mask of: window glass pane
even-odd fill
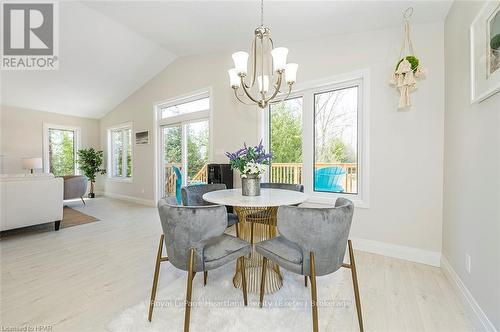
[[[127,162],[127,169],[126,176],[131,178],[132,174],[132,139],[131,134],[132,136],[132,130],[130,129],[126,129],[124,133],[125,135],[126,144],[127,148],[126,154]]]
[[[179,126],[167,127],[162,128],[164,157],[164,186],[165,190],[164,194],[170,196],[176,196],[176,184],[178,181],[181,185],[183,180],[178,178],[174,169],[174,165],[180,171],[179,173],[182,177],[182,132],[180,124]]]
[[[270,149],[273,154],[270,175],[270,182],[279,183],[295,183],[293,184],[303,183],[302,174],[302,114],[303,98],[299,97],[272,104],[270,106],[270,129],[269,133]]]
[[[201,121],[199,122],[194,122],[186,124],[187,144],[187,156],[188,160],[187,171],[188,176],[187,183],[189,185],[196,184],[207,183],[208,146],[209,142],[209,121]]]
[[[122,171],[123,165],[123,134],[122,130],[111,130],[112,150],[112,177],[121,177],[123,173]]]
[[[56,176],[75,175],[75,157],[74,153],[75,147],[75,136],[74,131],[69,130],[49,129],[49,164],[50,172]]]
[[[210,109],[209,108],[209,98],[207,97],[201,99],[172,106],[161,109],[161,118],[165,118],[188,113],[206,110]]]
[[[358,102],[358,86],[314,94],[314,113],[315,117],[314,132],[315,155],[314,160],[314,191],[329,192],[357,193],[358,160],[357,155],[358,136],[357,132]]]

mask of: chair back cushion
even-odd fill
[[[278,230],[280,234],[288,240],[295,243],[302,249],[303,259],[303,275],[310,275],[310,252],[314,252],[315,258],[315,268],[317,276],[328,274],[333,272],[340,268],[343,262],[353,215],[354,207],[352,201],[342,198],[338,198],[334,207],[322,208],[311,208],[288,206],[283,206],[278,209]]]
[[[203,249],[208,241],[223,234],[227,226],[227,214],[225,206],[214,205],[210,206],[192,207],[177,206],[175,197],[162,198],[158,203],[158,209],[162,227],[165,238],[165,244],[169,261],[176,267],[183,270],[188,270],[189,249],[195,248],[195,260],[194,271],[203,271]]]
[[[210,203],[203,200],[202,196],[206,193],[219,190],[226,190],[226,184],[201,184],[199,185],[192,185],[183,187],[181,191],[182,193],[182,202],[184,206],[197,206],[214,205]]]
[[[279,183],[261,183],[260,187],[263,188],[278,189],[291,190],[295,191],[304,192],[304,186],[301,184],[297,184]]]

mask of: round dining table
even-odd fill
[[[254,245],[255,243],[276,237],[278,233],[277,228],[277,213],[279,206],[288,205],[297,205],[306,201],[307,195],[301,192],[289,190],[262,188],[260,196],[243,196],[241,188],[237,189],[233,189],[213,191],[204,194],[203,199],[209,203],[221,205],[232,206],[237,214],[239,220],[236,226],[236,233],[238,237]],[[263,257],[253,249],[249,256],[244,258],[247,286],[249,292],[258,294],[260,290],[261,276]],[[275,292],[281,288],[283,284],[283,279],[278,265],[268,260],[266,277],[265,290],[266,294]],[[237,264],[235,274],[233,278],[234,287],[241,288],[241,269]]]

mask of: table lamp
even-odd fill
[[[23,169],[29,169],[31,170],[31,174],[33,174],[35,169],[41,169],[42,167],[42,158],[24,158],[22,161],[22,165]]]

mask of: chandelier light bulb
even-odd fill
[[[269,77],[268,75],[264,75],[262,80],[262,75],[257,77],[259,92],[265,92],[265,93],[269,91]]]
[[[243,51],[239,51],[232,54],[233,61],[235,66],[236,73],[239,75],[243,74],[244,75],[248,74],[247,73],[247,66],[249,55],[248,53]]]
[[[240,79],[237,72],[235,68],[228,70],[229,77],[230,81],[230,86],[233,88],[238,88],[241,86]]]
[[[288,48],[282,47],[277,47],[272,50],[271,53],[273,61],[273,69],[275,72],[285,70],[288,51]]]
[[[288,84],[292,84],[296,82],[296,77],[298,68],[298,64],[296,63],[290,63],[286,65],[285,72],[286,81]]]

